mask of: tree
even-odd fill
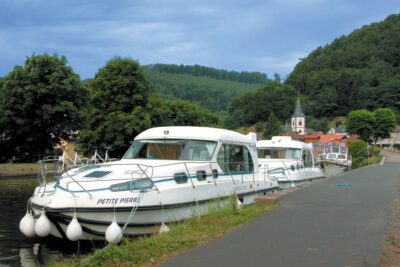
[[[353,159],[357,158],[361,158],[362,159],[367,157],[368,155],[367,148],[367,144],[365,141],[361,140],[355,140],[349,142],[349,152]]]
[[[99,70],[94,79],[88,81],[88,85],[92,98],[91,102],[95,108],[100,110],[106,114],[110,112],[119,111],[127,113],[131,112],[134,107],[146,105],[149,96],[152,91],[149,84],[145,78],[144,73],[137,62],[128,58],[115,57],[107,62],[105,66]]]
[[[90,153],[99,148],[102,143],[106,143],[110,148],[110,153],[115,157],[121,157],[128,147],[130,142],[137,134],[151,126],[151,119],[145,108],[149,97],[152,91],[138,63],[132,59],[116,57],[108,61],[105,66],[99,70],[94,79],[87,82],[87,86],[91,95],[91,110],[89,113],[89,122],[86,128],[82,130],[79,139],[79,144],[85,153]]]
[[[255,126],[256,132],[258,133],[263,132],[264,128],[264,123],[262,122],[257,122]]]
[[[4,77],[0,91],[0,135],[1,161],[7,161],[12,159],[16,161],[35,161],[43,157],[52,150],[55,145],[62,138],[67,140],[73,138],[73,133],[79,129],[83,120],[82,110],[85,106],[87,92],[80,86],[80,79],[67,64],[66,58],[62,56],[44,54],[42,55],[34,55],[26,59],[24,66],[17,66],[8,74]]]
[[[280,74],[276,73],[274,73],[274,81],[278,83],[281,83],[282,79],[281,81],[281,77]]]
[[[365,141],[361,140],[356,140],[354,141],[350,141],[349,144],[349,154],[351,155],[352,159],[352,164],[353,168],[356,168],[363,165],[362,162],[367,159],[368,155],[368,151],[367,144]]]
[[[154,127],[159,126],[166,126],[170,125],[181,126],[212,126],[216,127],[220,125],[217,117],[209,112],[208,110],[202,107],[192,103],[178,99],[174,100],[165,100],[156,94],[150,95],[149,101],[146,107],[148,114],[150,114],[152,126]]]
[[[394,112],[391,109],[387,108],[380,108],[373,111],[373,115],[375,119],[374,136],[375,142],[377,142],[379,138],[380,139],[389,138],[391,133],[394,129],[396,125],[396,116]]]
[[[263,137],[266,139],[271,139],[273,135],[274,136],[275,136],[283,134],[283,128],[281,123],[275,115],[273,111],[271,111],[264,125]]]
[[[358,134],[364,141],[369,142],[371,141],[374,135],[374,130],[375,120],[374,115],[370,112],[366,110],[355,110],[351,112],[350,112],[345,122],[345,124],[347,131],[351,134]]]
[[[317,118],[311,115],[307,116],[306,115],[307,128],[310,128],[316,131],[328,132],[328,122],[326,118]]]
[[[99,70],[94,79],[86,83],[91,93],[91,102],[92,106],[89,115],[89,123],[87,127],[80,132],[79,143],[85,154],[92,153],[96,149],[100,149],[103,143],[110,147],[110,154],[114,157],[118,158],[122,156],[135,136],[144,130],[156,126],[181,125],[214,126],[218,125],[218,118],[205,109],[199,106],[183,100],[165,100],[153,92],[144,76],[142,69],[137,62],[131,59],[115,58],[109,61],[104,67]]]
[[[296,91],[291,87],[274,82],[270,82],[260,89],[255,92],[251,92],[240,95],[232,100],[229,107],[229,116],[227,120],[228,124],[226,126],[229,128],[235,128],[242,125],[250,125],[260,121],[265,121],[269,113],[273,111],[277,118],[281,120],[286,120],[291,114],[293,110],[295,99],[297,95]]]

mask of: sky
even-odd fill
[[[265,73],[270,77],[277,72],[283,77],[289,74],[298,62],[316,48],[328,44],[338,37],[348,34],[364,25],[383,20],[390,14],[400,13],[400,0],[258,0],[250,1],[222,0],[47,0],[0,0],[0,77],[5,76],[17,65],[23,65],[28,56],[45,53],[63,55],[67,58],[68,63],[82,79],[92,78],[100,68],[104,66],[108,60],[116,56],[133,58],[143,65],[158,63],[192,65],[197,64],[222,69],[240,71],[257,71]]]

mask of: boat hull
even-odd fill
[[[273,180],[277,180],[280,188],[282,189],[305,183],[308,183],[312,181],[318,179],[326,177],[321,168],[316,167],[306,168],[302,168],[296,169],[286,168],[286,166],[281,166],[279,169],[280,171],[276,173],[272,173],[263,169],[262,175],[268,176],[268,178]]]
[[[253,203],[257,196],[279,189],[276,182],[258,180],[258,181],[209,183],[202,185],[182,187],[163,191],[152,190],[147,192],[129,192],[129,194],[92,196],[82,196],[78,198],[71,197],[69,203],[61,205],[56,202],[47,204],[48,200],[45,195],[31,198],[29,205],[36,219],[44,210],[52,225],[50,235],[61,238],[66,238],[66,230],[75,213],[84,233],[80,239],[93,240],[104,240],[106,230],[115,218],[121,229],[126,223],[125,236],[152,234],[158,232],[162,223],[168,224],[180,222],[186,219],[208,213],[210,209],[214,209],[218,206],[223,206],[230,202],[232,196],[237,197],[244,205]],[[139,200],[131,203],[123,203],[127,200]],[[64,196],[63,203],[68,202]]]
[[[321,161],[317,164],[320,164],[326,177],[332,177],[341,175],[343,172],[347,171],[350,167],[346,164],[342,164],[338,162],[330,161]]]

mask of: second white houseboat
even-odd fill
[[[314,166],[314,160],[312,150],[312,144],[302,142],[293,140],[288,136],[275,136],[270,140],[262,140],[257,142],[257,147],[260,167],[260,171],[270,176],[269,177],[278,179],[280,187],[284,187],[293,186],[297,183],[309,181],[319,178],[324,177],[322,170],[318,167]]]

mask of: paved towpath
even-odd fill
[[[354,170],[338,177],[333,177],[322,182],[312,184],[298,191],[286,195],[279,199],[279,207],[256,219],[250,223],[227,234],[222,238],[211,242],[170,259],[162,266],[227,266],[231,267],[270,266],[362,266],[366,263],[370,266],[377,266],[383,246],[384,237],[388,222],[392,201],[397,194],[395,182],[400,172],[400,163],[386,163],[382,165],[376,165]]]

